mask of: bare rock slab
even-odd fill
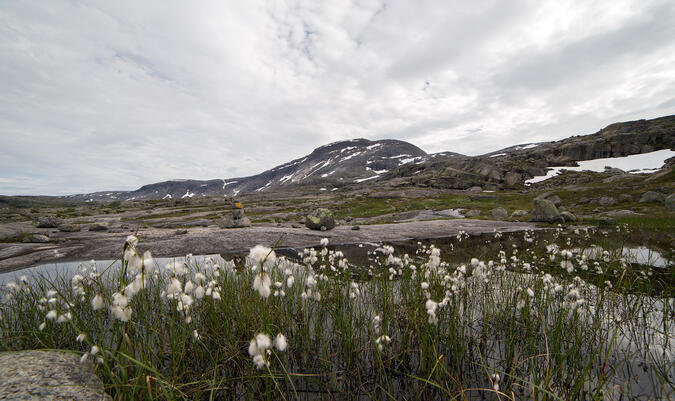
[[[92,371],[88,364],[81,364],[77,356],[66,352],[29,350],[31,351],[8,352],[0,353],[0,400],[74,400],[79,401],[112,400],[104,391],[101,381]]]

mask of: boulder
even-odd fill
[[[36,226],[38,228],[57,228],[62,222],[62,220],[54,216],[41,216],[43,217],[39,217]]]
[[[516,218],[525,216],[529,213],[528,212],[524,210],[518,209],[519,210],[515,210],[511,215],[512,218]]]
[[[335,227],[335,220],[332,213],[329,209],[323,208],[317,208],[306,216],[306,220],[305,224],[307,228],[315,230],[323,230],[321,231],[329,230]]]
[[[616,204],[618,202],[617,201],[614,197],[604,196],[598,200],[598,204],[602,206],[611,206]]]
[[[102,383],[87,363],[80,363],[78,355],[67,352],[28,350],[30,351],[8,352],[0,353],[0,400],[71,400],[78,401],[111,400],[110,396],[105,393]]]
[[[665,198],[665,205],[667,209],[671,211],[675,211],[675,193],[671,194]]]
[[[653,203],[655,202],[662,203],[665,201],[665,197],[662,193],[653,191],[649,191],[644,193],[643,193],[639,201],[641,203]]]
[[[523,178],[521,174],[513,171],[509,171],[504,177],[504,183],[508,186],[513,186],[522,182]]]
[[[556,207],[552,202],[546,199],[535,199],[533,203],[533,208],[531,214],[531,221],[536,222],[559,223],[563,223],[564,221]]]
[[[47,243],[51,241],[49,237],[45,235],[39,234],[31,234],[24,238],[22,242],[27,243]]]
[[[63,223],[64,224],[61,224],[57,227],[59,231],[64,232],[77,232],[81,230],[81,229],[80,225]]]
[[[107,231],[109,227],[108,226],[107,224],[103,223],[90,223],[87,230],[96,232],[99,231]]]
[[[225,216],[219,221],[218,226],[221,228],[242,228],[251,226],[251,222],[249,218],[245,216],[244,217],[235,219],[233,216]]]
[[[184,235],[188,233],[188,230],[186,229],[179,229],[175,231],[175,234],[178,235]]]
[[[508,217],[508,213],[505,208],[499,207],[490,210],[490,214],[492,218],[499,219],[504,219]]]
[[[577,217],[572,213],[568,211],[563,211],[565,212],[561,212],[560,215],[563,219],[565,223],[571,222],[575,222],[577,221]]]
[[[354,231],[360,230],[360,226],[356,225],[355,225],[351,227],[351,230],[356,230]]]
[[[483,191],[482,187],[478,186],[474,186],[467,189],[468,192],[478,193]]]

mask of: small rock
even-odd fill
[[[598,200],[598,204],[602,206],[611,206],[616,204],[618,202],[617,201],[614,197],[604,196]]]
[[[121,225],[121,228],[125,230],[128,230],[129,229],[129,225],[123,224],[125,225]]]
[[[178,235],[184,235],[188,233],[188,230],[186,229],[179,229],[175,231],[175,234]]]
[[[108,226],[107,224],[101,223],[91,223],[90,225],[89,223],[88,230],[91,231],[95,231],[93,232],[100,231],[107,231],[109,227]]]
[[[561,206],[562,202],[561,198],[557,195],[553,195],[546,198],[546,199],[550,201],[557,207]]]
[[[62,222],[62,220],[54,216],[42,216],[44,217],[39,217],[36,226],[38,228],[57,228]]]
[[[665,198],[665,205],[667,209],[671,211],[675,211],[675,193],[671,194]]]
[[[633,200],[631,195],[629,194],[620,194],[618,197],[619,202],[630,202]]]
[[[58,230],[62,232],[77,232],[81,230],[81,229],[80,225],[63,223],[58,226]]]
[[[301,228],[301,226],[297,224],[294,223],[290,225],[292,226],[290,227],[295,228]]]
[[[564,211],[560,213],[560,215],[566,223],[571,222],[575,222],[577,221],[577,217],[572,213],[567,211]]]
[[[662,203],[665,201],[665,197],[662,193],[653,191],[649,191],[642,194],[642,195],[639,201],[641,203],[653,203],[655,202]]]
[[[591,201],[591,198],[585,197],[587,196],[582,196],[578,201],[579,204],[583,204],[588,203]]]
[[[499,219],[503,219],[508,217],[508,213],[505,208],[499,207],[490,210],[490,214],[492,218]]]
[[[602,227],[606,227],[615,225],[616,224],[616,220],[614,218],[608,217],[600,217],[598,220],[598,226]]]
[[[299,223],[304,225],[306,223],[306,219],[305,216],[301,216],[298,221]]]
[[[465,217],[473,217],[480,216],[481,214],[480,210],[475,209],[471,209],[473,210],[470,210],[465,213],[464,214]]]
[[[640,215],[641,215],[641,213],[637,213],[631,210],[628,210],[624,209],[622,210],[615,210],[607,212],[606,215],[612,217],[635,216]]]
[[[468,187],[467,191],[470,192],[476,193],[484,191],[483,190],[483,188],[479,186],[473,186],[469,188]]]
[[[356,225],[354,226],[353,227],[352,225],[351,230],[356,230],[354,231],[359,230],[360,230],[360,226]]]
[[[563,223],[564,221],[556,207],[553,203],[547,199],[535,199],[533,203],[533,208],[531,214],[531,221],[538,222],[559,223]]]
[[[26,243],[47,243],[51,241],[49,237],[45,235],[39,234],[31,234],[24,238],[23,242]]]
[[[529,213],[528,212],[524,210],[518,209],[519,210],[515,210],[511,215],[512,218],[516,218],[525,216]]]
[[[329,230],[335,227],[335,220],[332,213],[329,209],[323,208],[317,208],[306,216],[305,224],[307,228],[324,231]]]

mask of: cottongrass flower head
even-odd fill
[[[268,335],[263,333],[259,333],[254,336],[254,338],[250,341],[248,350],[249,354],[253,359],[253,362],[256,368],[256,369],[260,369],[264,366],[269,366],[269,362],[266,357],[267,351],[272,345],[272,341]]]
[[[261,274],[256,274],[253,284],[253,289],[258,291],[259,295],[264,298],[268,298],[271,293],[270,284],[271,286],[271,280],[268,274],[262,271]]]
[[[102,308],[103,306],[103,299],[101,295],[102,294],[96,294],[92,299],[91,303],[93,310],[98,310]]]
[[[286,337],[281,333],[278,333],[274,340],[274,346],[278,351],[283,352],[287,349],[288,346]]]
[[[251,261],[254,266],[251,267],[256,268],[261,265],[268,267],[272,266],[276,261],[276,255],[274,251],[270,248],[266,247],[262,245],[257,245],[250,249],[248,257]]]

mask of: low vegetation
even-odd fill
[[[450,240],[392,246],[333,248],[325,239],[320,247],[305,249],[292,259],[280,257],[271,249],[256,245],[245,259],[234,261],[189,256],[158,265],[149,253],[137,253],[137,237],[126,238],[122,260],[107,267],[85,262],[74,272],[20,278],[1,289],[0,350],[67,349],[93,365],[114,399],[443,399],[473,400],[672,399],[675,395],[675,282],[671,258],[664,267],[652,267],[652,261],[638,259],[626,241],[633,235],[630,229],[620,225],[617,231],[553,229],[543,233],[494,234],[472,238],[462,233]],[[343,254],[361,251],[351,262]]]

